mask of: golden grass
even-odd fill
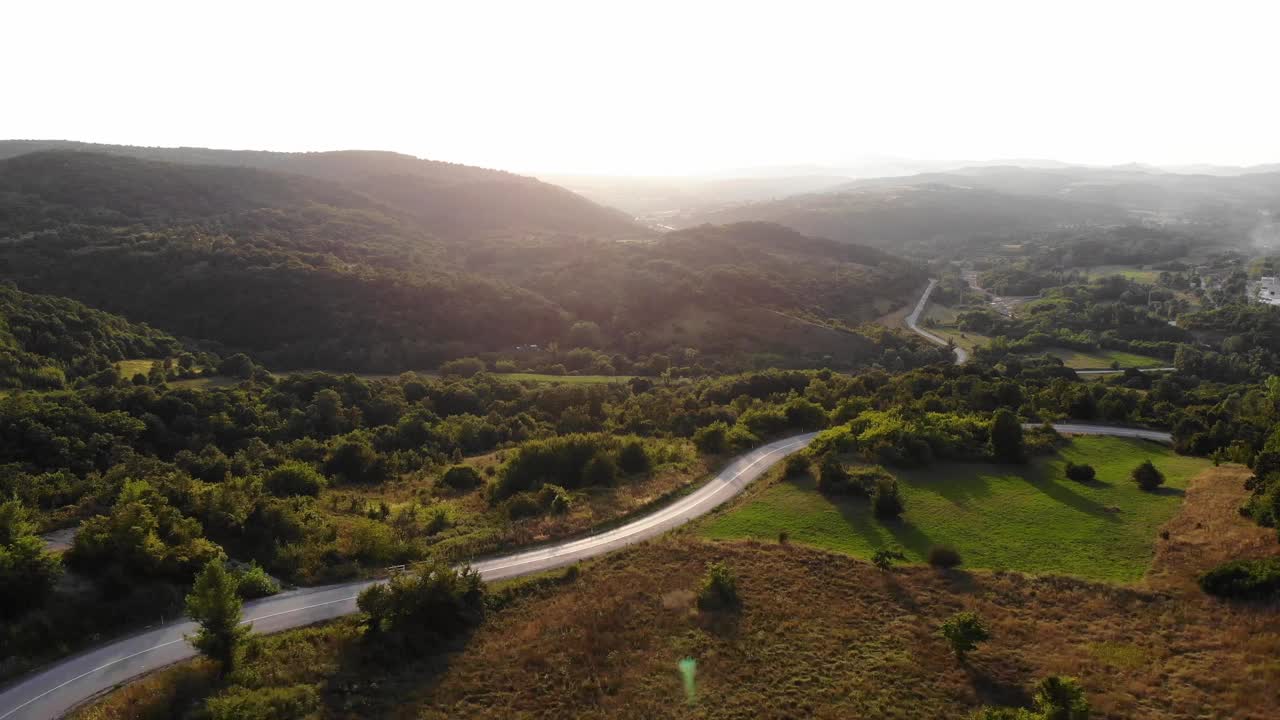
[[[1234,509],[1243,495],[1237,468],[1197,477],[1188,494],[1185,513],[1169,523],[1170,546],[1158,555],[1149,586],[1118,587],[1074,579],[911,567],[884,574],[863,561],[800,546],[745,541],[714,543],[681,534],[612,555],[589,566],[575,582],[534,593],[491,616],[459,650],[376,670],[355,660],[358,634],[353,620],[283,634],[261,641],[242,672],[252,686],[310,684],[320,689],[323,718],[844,718],[961,718],[982,704],[1025,704],[1034,681],[1053,672],[1080,677],[1098,718],[1229,718],[1244,720],[1274,718],[1280,678],[1280,611],[1273,607],[1228,604],[1206,597],[1184,582],[1234,551],[1275,552]],[[693,608],[693,595],[709,561],[724,561],[737,572],[743,606],[739,613],[708,615]],[[964,608],[985,617],[993,637],[960,665],[935,632],[943,619]],[[111,694],[85,718],[155,717],[131,714],[125,700],[137,690]],[[697,659],[697,694],[687,704],[676,664],[685,657]]]

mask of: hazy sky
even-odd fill
[[[396,150],[437,159],[526,171],[581,171],[651,174],[804,163],[835,165],[863,156],[898,156],[934,160],[1042,157],[1093,163],[1280,162],[1279,2],[1062,1],[831,2],[610,2],[448,0],[444,2],[166,2],[8,0],[2,12],[0,137],[77,139],[113,143],[291,150],[356,148]]]

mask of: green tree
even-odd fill
[[[45,551],[25,508],[18,500],[10,500],[0,504],[0,618],[11,618],[33,608],[41,606],[52,591],[62,571],[61,564],[56,556]]]
[[[693,436],[693,442],[700,452],[707,454],[721,454],[727,449],[727,436],[729,428],[723,421],[718,421],[697,430]]]
[[[647,473],[651,466],[651,461],[642,441],[638,439],[627,440],[619,451],[618,464],[622,471],[630,474]]]
[[[254,364],[250,358],[243,353],[237,353],[221,361],[218,367],[219,374],[235,378],[244,379],[248,379],[252,377],[254,369]]]
[[[1150,459],[1145,460],[1132,471],[1131,478],[1139,487],[1142,491],[1152,492],[1165,483],[1165,477],[1154,465]]]
[[[994,412],[990,434],[991,454],[997,461],[1016,463],[1025,461],[1025,449],[1022,426],[1016,415],[1008,409],[1002,408]]]
[[[1045,678],[1038,684],[1034,698],[1035,706],[1042,720],[1088,720],[1090,713],[1090,707],[1083,688],[1075,677],[1051,676]]]
[[[269,472],[264,479],[264,486],[269,493],[278,497],[299,496],[317,496],[327,483],[326,479],[309,464],[294,461],[280,465]]]
[[[939,628],[939,634],[946,639],[960,661],[964,663],[967,653],[976,648],[978,643],[988,640],[990,636],[988,630],[979,616],[970,611],[963,611],[952,616]]]
[[[220,559],[215,559],[207,564],[197,577],[194,586],[186,599],[186,610],[189,617],[200,625],[200,630],[189,640],[201,653],[220,664],[220,673],[225,676],[233,670],[239,644],[250,628],[240,624],[242,604],[238,591],[238,581],[228,572]]]
[[[616,481],[618,470],[611,456],[601,451],[593,457],[585,464],[583,472],[583,485],[590,487],[604,487],[611,486]]]
[[[717,610],[737,607],[740,603],[740,598],[738,592],[736,575],[730,567],[722,562],[709,564],[697,596],[697,602],[699,607],[704,610]]]
[[[897,481],[891,478],[881,478],[876,484],[872,499],[873,512],[877,517],[884,518],[899,517],[904,511],[904,505]]]

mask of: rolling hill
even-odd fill
[[[76,151],[185,165],[223,166],[292,174],[328,181],[422,221],[436,235],[461,239],[490,234],[539,232],[631,237],[645,234],[626,214],[594,203],[563,188],[507,172],[421,159],[399,153],[366,151],[294,153],[183,148],[153,148],[94,144],[66,141],[0,141],[0,159],[47,151]]]
[[[464,236],[438,232],[442,222],[333,180],[245,167],[177,163],[77,151],[44,151],[0,160],[0,270],[25,290],[63,295],[188,338],[212,340],[228,351],[247,350],[272,366],[392,372],[433,367],[445,359],[479,353],[509,351],[517,345],[567,342],[573,323],[590,320],[600,329],[599,349],[636,356],[689,350],[742,367],[764,353],[776,364],[855,364],[878,360],[886,349],[915,353],[913,340],[859,333],[857,326],[875,316],[877,306],[903,302],[923,281],[923,269],[879,251],[810,237],[775,225],[752,224],[694,230],[621,242],[611,237],[538,232],[534,225],[521,232]],[[477,205],[491,202],[482,185],[470,184]]]

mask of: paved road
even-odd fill
[[[1125,372],[1125,370],[1107,369],[1099,369],[1095,370],[1076,370],[1076,374],[1081,376],[1119,374]],[[1156,368],[1140,368],[1139,371],[1145,373],[1174,372],[1178,369],[1175,367],[1158,367]]]
[[[87,699],[118,684],[196,654],[184,638],[196,630],[192,622],[176,622],[157,629],[143,632],[57,663],[0,692],[0,720],[46,720],[57,717]],[[806,446],[814,436],[813,432],[769,443],[734,460],[703,487],[693,493],[646,516],[615,529],[579,539],[474,562],[472,566],[489,582],[558,568],[646,540],[703,515],[733,497],[783,457]],[[375,581],[365,581],[292,591],[245,605],[245,623],[251,623],[255,632],[276,632],[355,613],[358,593]],[[1168,432],[1081,423],[1062,423],[1053,425],[1061,433],[1141,438],[1166,443],[1172,442]]]
[[[928,302],[931,295],[938,282],[936,279],[931,279],[927,287],[913,310],[905,319],[908,328],[931,342],[941,345],[949,345],[947,340],[929,331],[919,327],[917,323]],[[1076,374],[1080,376],[1122,374],[1125,370],[1105,369],[1095,370],[1076,370]],[[968,361],[969,353],[958,346],[954,346],[955,359],[956,364],[962,364]],[[1158,368],[1144,368],[1139,370],[1144,373],[1173,372],[1177,369],[1173,367],[1160,367]]]
[[[933,343],[945,346],[949,344],[947,340],[929,331],[920,328],[917,323],[921,314],[927,305],[929,299],[938,282],[935,278],[930,280],[928,285],[914,309],[905,319],[908,328]],[[962,364],[968,361],[969,353],[964,349],[958,346],[953,346],[956,364]]]
[[[1168,432],[1136,428],[1121,427],[1084,423],[1054,423],[1053,427],[1059,432],[1065,434],[1096,435],[1144,439],[1167,444],[1172,444],[1172,435]],[[1033,424],[1025,424],[1024,428],[1038,427]]]
[[[192,622],[175,622],[157,629],[143,632],[59,662],[0,692],[0,720],[45,720],[56,718],[83,701],[117,684],[196,654],[184,638],[196,630]],[[734,460],[703,487],[673,503],[628,524],[600,534],[472,563],[485,580],[500,580],[558,568],[648,539],[701,516],[733,497],[783,457],[806,446],[815,434],[809,433],[769,443]],[[375,581],[364,581],[292,591],[245,605],[245,622],[252,624],[255,632],[276,632],[354,613],[359,592]]]

